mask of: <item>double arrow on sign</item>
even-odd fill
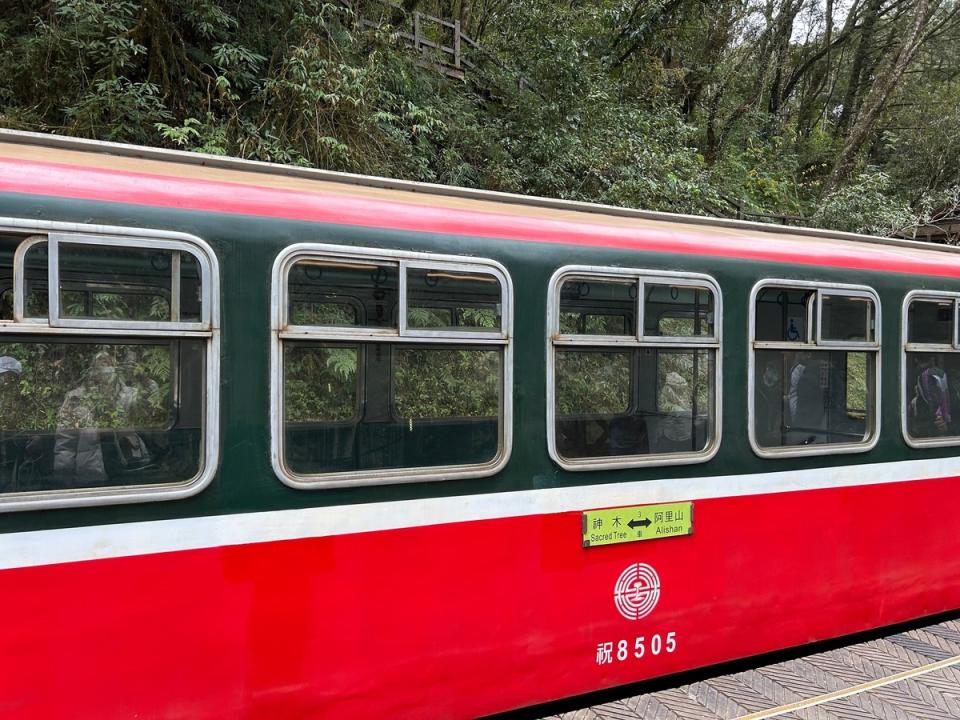
[[[631,520],[627,523],[630,528],[634,528],[642,526],[647,527],[651,525],[651,520],[647,519],[643,519],[639,520]]]

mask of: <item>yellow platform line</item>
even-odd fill
[[[913,669],[807,699],[741,716],[736,720],[763,720],[796,711],[844,698],[887,685],[895,683],[949,667],[960,663],[960,654],[946,659],[918,667]]]

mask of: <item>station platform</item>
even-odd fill
[[[695,680],[680,676],[672,688],[668,679],[658,681],[659,689],[628,696],[622,689],[620,698],[581,708],[531,716],[552,720],[763,720],[770,718],[781,720],[943,720],[960,717],[960,614],[856,638],[849,644],[816,647],[771,662],[739,663],[736,671],[707,677],[701,671]]]

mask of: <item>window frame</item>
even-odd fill
[[[284,248],[274,261],[271,277],[270,438],[271,463],[279,480],[291,488],[306,490],[438,481],[487,477],[498,473],[510,459],[513,440],[513,286],[509,271],[499,262],[486,258],[321,243],[299,243]],[[372,342],[383,342],[401,346],[461,345],[503,347],[499,416],[499,440],[496,454],[488,462],[476,464],[340,471],[305,475],[286,467],[284,455],[284,407],[283,352],[284,342],[298,340],[355,342],[363,346]],[[347,262],[396,264],[398,268],[397,328],[287,325],[289,276],[294,264],[305,259]],[[495,332],[413,329],[407,327],[407,268],[481,273],[494,276],[500,282],[501,304],[501,328]],[[391,390],[393,385],[393,364],[391,360]]]
[[[837,348],[855,345],[862,342],[866,346],[874,347],[874,341],[869,340],[859,341],[848,341],[823,338],[823,313],[824,295],[831,296],[835,295],[847,298],[863,298],[873,300],[875,307],[879,308],[879,301],[878,297],[862,290],[851,290],[840,293],[824,293],[818,289],[816,297],[816,333],[813,343],[819,347],[833,347]],[[874,319],[874,332],[875,336],[879,325],[876,318],[872,318],[868,315],[868,325],[865,329],[869,331],[869,320]],[[865,336],[869,335],[868,331]]]
[[[58,328],[80,328],[94,330],[112,329],[119,330],[152,330],[198,332],[208,332],[211,325],[211,268],[208,248],[202,253],[189,241],[178,238],[119,237],[111,234],[86,232],[74,233],[51,231],[44,236],[24,238],[14,257],[14,305],[13,316],[15,321]],[[144,250],[169,250],[172,254],[170,266],[170,311],[172,317],[180,317],[180,252],[188,253],[196,259],[200,277],[200,322],[187,322],[176,320],[104,320],[64,317],[60,315],[60,243],[68,245],[82,245]],[[25,317],[26,305],[26,252],[41,243],[47,243],[47,318]]]
[[[907,394],[909,390],[906,384],[908,354],[912,352],[937,353],[960,353],[960,292],[944,291],[912,290],[905,295],[901,312],[901,339],[900,362],[900,401],[901,431],[904,441],[909,447],[917,449],[936,447],[947,447],[960,445],[960,435],[937,438],[915,438],[910,435],[908,429],[908,405]],[[914,301],[934,301],[953,300],[952,344],[932,343],[909,343],[909,306]]]
[[[722,355],[723,299],[719,284],[712,276],[698,273],[587,265],[566,265],[556,270],[550,279],[547,297],[546,342],[546,425],[548,452],[551,459],[564,470],[573,471],[613,470],[633,468],[703,463],[713,458],[719,450],[722,436]],[[714,350],[714,412],[712,433],[703,450],[698,451],[574,459],[564,458],[557,449],[556,426],[556,351],[565,348],[600,349],[630,349],[657,348],[669,350]],[[560,334],[561,288],[564,282],[577,279],[614,282],[632,278],[638,285],[636,302],[635,331],[632,335],[611,336],[599,335],[564,335]],[[713,295],[713,334],[709,336],[645,336],[645,283],[707,288]],[[631,375],[636,374],[635,363],[631,362]]]
[[[860,453],[872,450],[878,444],[881,428],[882,375],[881,370],[882,348],[882,308],[879,296],[873,288],[864,285],[771,278],[766,278],[756,282],[751,291],[749,301],[747,355],[747,423],[748,439],[752,450],[757,456],[767,459],[804,456]],[[868,434],[864,441],[855,443],[840,443],[800,446],[763,447],[757,441],[755,423],[755,392],[756,350],[795,351],[838,351],[874,353],[874,408]],[[798,290],[812,290],[814,294],[813,302],[808,304],[806,336],[803,341],[756,341],[756,304],[760,292],[769,288],[778,288]],[[824,294],[869,298],[875,305],[873,341],[839,341],[822,339],[822,298]],[[816,329],[810,322],[816,319]]]
[[[198,236],[174,231],[93,224],[82,224],[0,217],[0,232],[23,236],[17,246],[13,261],[14,320],[0,322],[0,335],[29,336],[39,342],[55,342],[57,337],[104,338],[122,342],[123,338],[205,339],[203,418],[203,448],[198,473],[188,481],[139,485],[43,490],[0,495],[0,512],[140,503],[187,498],[204,490],[216,475],[220,458],[220,296],[220,276],[218,260],[211,246]],[[77,239],[82,244],[186,251],[196,257],[201,276],[201,323],[193,323],[98,320],[55,320],[59,294],[58,268],[54,260],[59,241],[74,243]],[[24,264],[26,251],[40,243],[51,243],[48,248],[47,276],[49,301],[47,318],[24,318],[26,294]]]

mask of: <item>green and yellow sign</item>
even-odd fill
[[[693,534],[693,502],[682,502],[656,505],[636,506],[584,511],[582,515],[583,547],[589,547],[686,535]]]

